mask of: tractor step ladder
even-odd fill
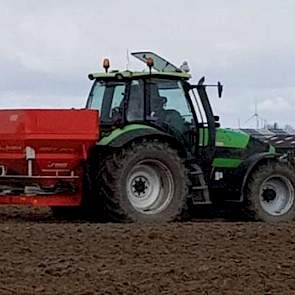
[[[189,167],[189,178],[191,182],[191,184],[189,188],[189,194],[191,198],[194,205],[201,204],[211,204],[209,193],[208,185],[207,185],[205,180],[204,175],[200,167],[196,164],[190,164]]]

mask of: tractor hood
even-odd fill
[[[220,128],[216,129],[216,147],[225,148],[238,149],[242,149],[246,148],[249,142],[251,137],[248,134],[241,131],[237,131],[232,129],[227,129]],[[200,145],[203,146],[201,145],[207,146],[208,142],[208,128],[204,128],[206,129],[200,129]]]
[[[226,129],[218,128],[216,134],[216,146],[218,147],[233,148],[242,149],[246,148],[248,144],[250,139],[250,135],[240,131],[236,131],[231,129]]]
[[[275,153],[275,149],[268,144],[243,132],[230,129],[223,129],[221,128],[216,130],[216,150],[215,157],[213,163],[213,167],[226,168],[237,168],[243,161],[256,154],[261,153],[269,152],[270,153]]]

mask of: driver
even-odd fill
[[[165,108],[167,101],[167,97],[161,96],[154,96],[152,97],[151,98],[151,116],[160,121],[165,123],[170,127],[179,131],[183,133],[185,129],[185,123],[180,113],[174,109],[165,109]]]

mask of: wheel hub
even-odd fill
[[[263,190],[262,196],[263,200],[267,202],[271,202],[274,201],[277,195],[276,191],[274,189],[270,188],[267,188]]]
[[[174,181],[171,173],[167,167],[160,160],[148,159],[147,160],[143,160],[135,165],[130,171],[126,180],[126,192],[130,203],[136,211],[145,214],[155,214],[164,210],[170,203],[173,197],[175,187]]]
[[[263,210],[268,214],[275,216],[280,216],[287,213],[290,210],[294,203],[295,198],[294,195],[294,189],[289,179],[281,175],[272,175],[266,179],[262,185],[260,192],[260,203]]]
[[[138,176],[140,177],[135,177],[133,181],[132,182],[132,191],[136,197],[140,198],[144,197],[147,192],[148,189],[150,185],[148,180],[147,178],[143,176]]]

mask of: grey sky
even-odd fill
[[[192,70],[194,82],[204,75],[209,82],[223,81],[225,88],[223,100],[217,99],[215,91],[211,94],[216,113],[220,115],[223,125],[237,127],[238,118],[242,124],[253,114],[255,100],[257,101],[259,114],[269,122],[277,121],[281,124],[291,124],[295,126],[294,106],[295,100],[295,35],[293,31],[295,24],[295,1],[261,0],[221,0],[151,1],[115,0],[102,1],[86,0],[82,1],[28,0],[0,0],[0,65],[1,69],[0,90],[0,108],[31,107],[83,107],[91,84],[87,77],[89,72],[101,70],[100,65],[102,57],[109,57],[113,68],[126,68],[126,50],[152,50],[164,56],[176,64],[181,64],[183,60],[187,60]],[[143,67],[130,57],[131,66],[138,68]],[[252,121],[248,125],[254,126],[256,122]]]

